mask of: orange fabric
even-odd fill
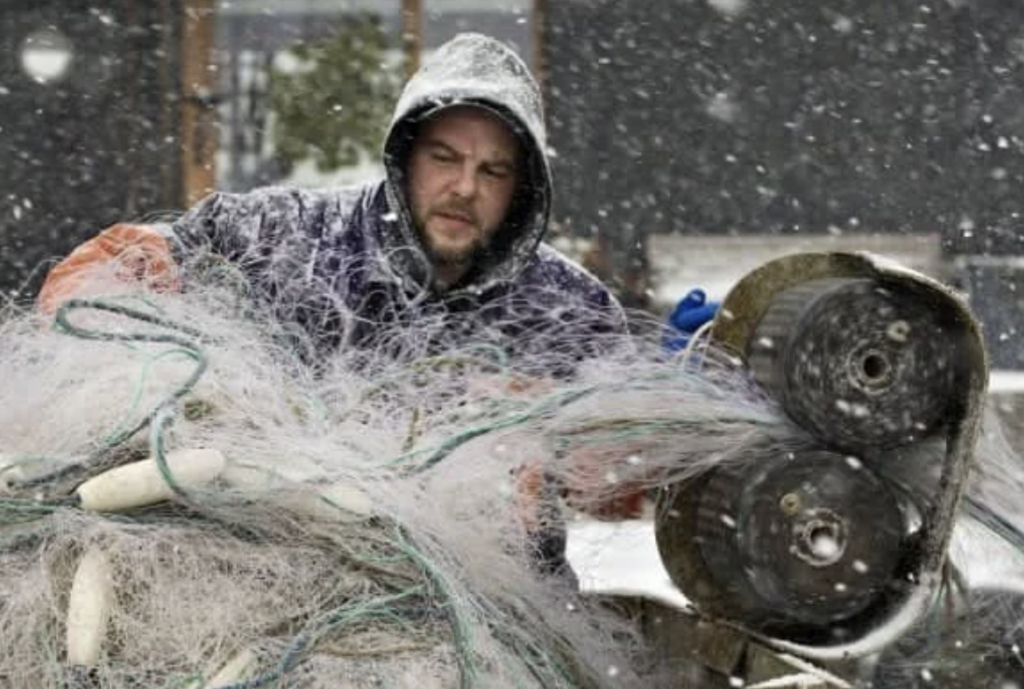
[[[594,486],[601,486],[601,481],[597,474],[601,469],[586,452],[577,452],[572,456],[571,469],[567,474],[554,479],[559,487],[558,491],[570,507],[597,519],[617,521],[642,517],[646,492],[643,488],[634,484],[618,485],[612,491],[603,487],[598,494]],[[515,502],[520,521],[527,531],[535,531],[545,525],[545,511],[552,508],[544,502],[554,498],[545,487],[544,469],[540,463],[529,463],[519,468],[515,473]]]
[[[514,495],[516,508],[521,525],[529,532],[536,532],[542,527],[544,519],[542,515],[544,496],[544,486],[545,480],[543,470],[539,464],[535,463],[522,466],[514,472],[515,480],[515,490]]]
[[[178,272],[172,256],[169,243],[156,229],[143,225],[120,223],[110,227],[78,247],[48,273],[38,297],[39,308],[45,313],[52,313],[66,300],[81,294],[86,284],[100,270],[113,268],[112,273],[117,279],[158,291],[173,291],[179,289]]]
[[[565,486],[565,502],[572,508],[598,519],[614,521],[639,518],[642,514],[646,492],[636,481],[612,479],[608,474],[608,467],[612,465],[602,451],[579,448],[570,452],[564,462],[562,481]],[[623,448],[607,448],[616,456],[627,456]]]

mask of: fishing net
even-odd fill
[[[726,477],[812,444],[727,354],[697,347],[669,357],[660,349],[658,327],[643,327],[628,343],[610,335],[599,359],[564,362],[576,375],[537,379],[538,362],[517,360],[486,338],[436,347],[442,321],[385,333],[372,348],[341,349],[326,358],[310,359],[313,344],[256,309],[229,279],[166,295],[96,288],[92,297],[69,301],[54,317],[10,310],[0,322],[0,668],[0,687],[672,687],[679,660],[653,656],[634,621],[619,608],[577,593],[571,576],[538,568],[535,534],[565,528],[564,519],[642,517],[656,491],[714,470]],[[981,466],[964,504],[964,520],[981,524],[982,538],[1020,550],[1017,499],[1021,473],[1017,455],[990,435],[981,449]],[[919,678],[941,647],[915,642],[938,629],[928,621],[884,661]],[[928,476],[929,448],[886,479],[926,505],[932,486],[905,476]],[[1006,629],[1013,612],[974,617],[957,609],[985,629]],[[111,488],[117,470],[138,469]],[[905,673],[890,686],[911,686]],[[558,500],[570,509],[544,511]]]
[[[492,345],[470,345],[428,355],[417,351],[416,339],[396,334],[383,353],[361,350],[310,365],[288,330],[248,309],[234,291],[216,285],[179,295],[104,294],[68,302],[52,319],[31,313],[8,312],[0,329],[0,414],[3,498],[0,502],[0,684],[7,686],[173,687],[339,686],[498,687],[656,686],[665,674],[647,654],[632,622],[603,604],[580,597],[567,577],[538,570],[516,486],[523,466],[548,464],[559,415],[575,403],[621,381],[621,372],[598,367],[571,384],[522,378]],[[102,485],[120,470],[140,467],[150,476]],[[394,359],[398,338],[412,355]]]

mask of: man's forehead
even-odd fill
[[[479,133],[486,137],[492,146],[510,155],[515,155],[519,149],[519,139],[509,124],[497,114],[486,108],[469,105],[459,105],[446,108],[432,115],[422,123],[419,136],[432,139],[439,138],[457,137],[471,130]]]

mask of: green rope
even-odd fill
[[[443,577],[436,571],[431,562],[409,543],[401,529],[396,529],[396,539],[401,549],[417,564],[428,579],[441,594],[445,606],[450,612],[450,619],[456,653],[456,661],[459,667],[460,683],[461,689],[471,689],[474,685],[477,673],[476,668],[472,662],[472,655],[470,626],[459,612],[457,607],[450,605],[453,597],[451,592]]]
[[[414,472],[426,471],[442,461],[457,448],[475,438],[494,432],[524,424],[592,393],[597,387],[589,387],[543,398],[524,412],[485,425],[474,427],[450,437],[432,449],[422,449],[404,453],[386,462],[382,466],[386,468],[395,466],[421,456],[426,455],[422,462],[413,468]]]
[[[417,586],[396,594],[354,604],[345,605],[329,612],[309,629],[296,636],[286,649],[273,669],[253,679],[227,685],[223,685],[214,689],[258,689],[273,684],[281,686],[286,677],[299,663],[304,652],[315,645],[320,638],[329,633],[361,621],[391,618],[395,613],[393,606],[419,596],[424,592],[423,587]]]
[[[55,328],[60,332],[84,339],[105,341],[140,342],[162,342],[176,344],[186,348],[193,348],[193,341],[184,339],[172,334],[142,333],[120,333],[87,329],[74,325],[68,321],[68,312],[79,309],[88,309],[109,312],[135,320],[182,332],[195,338],[203,338],[203,334],[194,328],[157,315],[116,303],[111,300],[102,298],[90,299],[73,298],[63,302],[56,312],[54,319]]]
[[[70,299],[62,304],[55,316],[55,326],[58,331],[81,339],[116,342],[139,342],[176,345],[176,349],[164,353],[181,354],[195,362],[195,367],[185,381],[159,401],[143,418],[106,438],[100,446],[92,451],[81,461],[67,465],[54,472],[25,480],[13,482],[19,488],[30,488],[65,478],[95,473],[109,468],[108,452],[134,436],[149,425],[157,414],[174,406],[193,389],[207,369],[208,359],[196,340],[204,338],[198,330],[154,314],[102,299]],[[69,315],[73,310],[90,310],[111,312],[138,321],[185,333],[188,338],[172,333],[146,332],[116,332],[93,330],[76,326],[69,321]]]
[[[154,459],[161,476],[165,482],[177,496],[185,499],[189,497],[187,493],[177,481],[167,463],[166,455],[164,447],[164,428],[169,425],[173,419],[173,410],[166,407],[161,407],[155,411],[150,428],[149,442],[151,455]]]
[[[126,414],[130,415],[139,408],[145,389],[145,382],[148,377],[150,369],[160,360],[171,356],[183,354],[188,358],[194,359],[192,351],[181,349],[170,349],[156,354],[144,362],[142,370],[139,375],[139,382]],[[126,429],[127,420],[111,431],[104,439],[103,443],[107,448],[119,445],[126,437],[127,433],[129,438],[133,433]]]

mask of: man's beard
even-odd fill
[[[429,257],[436,265],[454,267],[470,264],[477,260],[485,251],[485,247],[477,240],[466,246],[459,248],[450,248],[437,245],[427,237],[426,246]]]
[[[432,263],[437,266],[452,267],[468,266],[479,260],[488,249],[487,244],[480,235],[475,235],[470,243],[455,247],[436,241],[427,230],[423,224],[417,223],[416,231]]]

